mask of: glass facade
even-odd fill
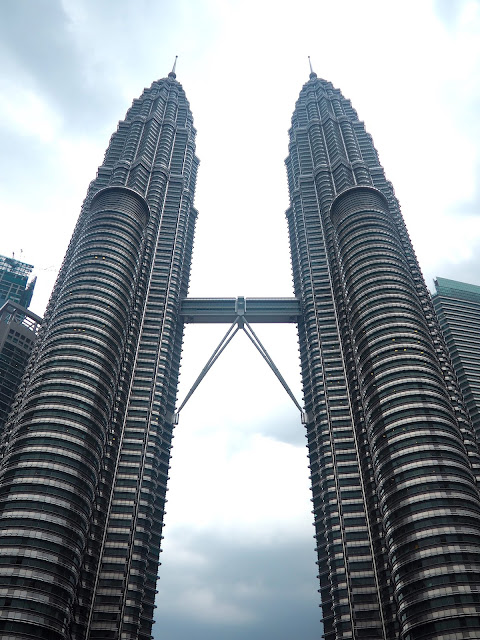
[[[474,638],[480,636],[478,612],[480,553],[480,501],[477,488],[478,446],[465,411],[425,285],[390,183],[386,180],[371,138],[348,100],[329,83],[312,74],[302,90],[293,115],[287,166],[290,196],[288,219],[295,292],[303,307],[299,335],[304,390],[324,630],[326,639],[412,640]]]
[[[32,297],[36,279],[28,280],[34,266],[5,256],[0,256],[0,437],[12,406],[36,338],[41,319],[27,310]]]
[[[35,285],[36,277],[29,281],[29,277],[33,269],[33,266],[15,259],[4,256],[0,256],[0,307],[5,301],[10,300],[28,309],[33,293]]]

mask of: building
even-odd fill
[[[0,309],[0,435],[1,435],[16,394],[18,390],[41,323],[41,318],[14,302],[5,302]]]
[[[0,566],[0,636],[55,640],[127,638],[139,640],[150,639],[156,584],[183,327],[178,315],[179,301],[186,296],[196,215],[193,200],[198,161],[195,155],[195,131],[186,95],[172,71],[167,78],[153,83],[131,107],[113,135],[96,179],[91,183],[46,312],[37,347],[27,374],[30,383],[6,427],[0,476],[1,509]]]
[[[458,389],[434,315],[434,311],[390,183],[386,179],[371,138],[349,101],[332,84],[320,79],[312,72],[298,99],[292,120],[287,168],[291,207],[287,210],[295,292],[302,305],[302,317],[298,325],[305,402],[322,607],[325,638],[400,640],[480,638],[480,508],[476,479],[478,475],[478,448],[470,422],[459,400]]]
[[[27,309],[31,301],[36,279],[28,280],[34,266],[0,255],[0,434],[1,434],[16,393],[18,389],[29,357],[35,341],[41,319]]]
[[[30,305],[36,281],[36,277],[29,281],[29,277],[33,269],[33,266],[9,257],[4,256],[0,256],[0,306],[7,300],[17,303],[26,308]]]
[[[251,303],[258,317],[298,322],[325,640],[448,640],[480,637],[479,597],[480,503],[475,477],[480,467],[478,449],[436,321],[433,309],[390,184],[386,180],[371,139],[350,104],[336,88],[313,73],[302,90],[293,115],[287,166],[291,205],[287,212],[296,298],[273,301],[246,298],[186,301],[196,213],[193,203],[197,166],[193,120],[185,94],[173,70],[167,78],[153,83],[133,104],[113,135],[103,163],[89,189],[51,299],[25,379],[25,388],[5,428],[0,469],[0,635],[5,638],[45,638],[49,640],[148,640],[151,632],[183,328],[187,316],[204,323],[228,317],[243,328]]]
[[[435,281],[435,292],[433,296],[433,303],[442,332],[446,342],[466,407],[476,433],[480,438],[480,286],[472,285],[444,278],[437,277]]]

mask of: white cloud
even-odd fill
[[[0,86],[0,120],[4,128],[8,128],[20,136],[29,136],[35,138],[44,143],[50,143],[58,136],[62,123],[61,118],[44,99],[30,88],[19,86],[15,82],[3,80]]]
[[[179,451],[175,451],[172,464],[167,523],[173,522],[177,526],[189,526],[191,530],[213,529],[217,534],[236,539],[241,538],[244,543],[263,545],[273,544],[281,537],[296,536],[306,520],[311,521],[309,514],[307,459],[305,449],[270,439],[258,434],[236,436],[232,430],[223,427],[199,435],[187,427],[181,435],[177,434],[175,444]]]

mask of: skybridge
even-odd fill
[[[178,424],[180,412],[193,394],[205,376],[239,330],[243,330],[254,346],[269,366],[293,402],[300,412],[304,424],[307,419],[306,413],[296,398],[265,348],[251,326],[251,323],[297,323],[301,316],[301,308],[300,301],[296,298],[248,298],[241,296],[236,298],[186,298],[181,301],[180,315],[185,323],[226,323],[230,325],[226,333],[200,373],[190,390],[174,415],[174,423]]]
[[[239,297],[235,298],[186,298],[181,301],[180,313],[185,323],[233,323],[240,314],[250,323],[297,323],[301,315],[300,301],[296,298],[291,297],[285,298],[268,298]]]

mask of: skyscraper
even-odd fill
[[[0,256],[0,437],[17,391],[36,337],[41,319],[35,314],[27,310],[32,297],[36,279],[28,280],[34,266],[5,256]]]
[[[445,339],[468,413],[478,438],[480,434],[480,286],[472,285],[440,277],[435,280],[435,292],[433,296],[433,303],[443,335]]]
[[[96,179],[91,183],[45,315],[44,323],[27,376],[23,398],[6,427],[0,471],[1,514],[0,519],[0,635],[5,638],[29,637],[53,640],[126,638],[144,640],[151,637],[155,593],[183,327],[178,317],[179,299],[186,297],[196,215],[193,200],[198,161],[195,155],[195,131],[186,95],[172,70],[168,78],[153,83],[131,107],[113,135]]]
[[[22,378],[40,326],[41,318],[14,302],[6,302],[0,308],[0,437]]]
[[[26,308],[30,305],[36,281],[36,277],[29,281],[29,277],[33,269],[33,266],[15,259],[4,256],[0,256],[0,306],[7,300],[17,303]]]
[[[386,180],[371,138],[351,105],[338,90],[312,72],[298,99],[292,120],[287,168],[290,196],[288,218],[295,292],[303,307],[299,332],[320,582],[325,638],[444,639],[480,637],[480,578],[480,502],[475,478],[478,474],[478,447],[463,407],[427,291],[390,182]]]
[[[391,186],[386,180],[370,137],[341,92],[312,72],[300,95],[292,121],[287,167],[291,204],[287,210],[296,300],[253,301],[258,316],[298,321],[325,639],[448,640],[479,637],[480,503],[476,482],[480,461],[471,423],[465,412],[428,295]],[[183,314],[209,321],[201,299],[185,304],[196,215],[193,200],[198,161],[195,155],[195,131],[186,96],[173,71],[167,78],[153,83],[132,106],[111,139],[105,159],[89,189],[50,302],[19,401],[5,429],[0,470],[0,630],[4,637],[58,640],[146,640],[150,638],[183,328]],[[249,298],[213,304],[212,317],[227,316],[247,324]]]

